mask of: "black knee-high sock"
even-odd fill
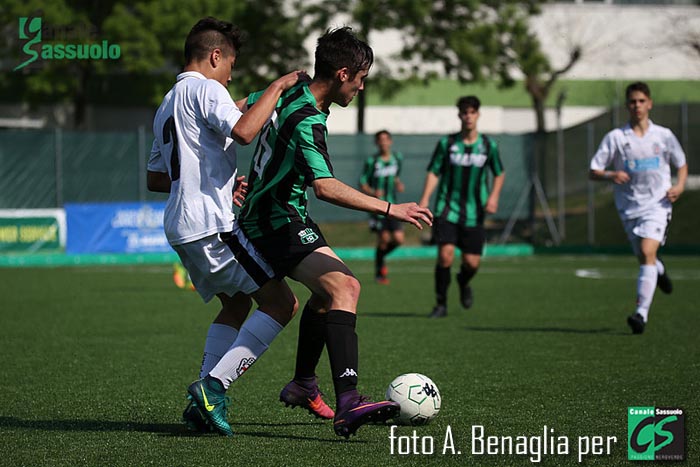
[[[315,377],[315,371],[325,344],[326,313],[319,313],[311,309],[308,302],[304,308],[300,320],[297,352],[296,359],[295,379],[301,380]]]
[[[342,393],[356,389],[358,380],[357,374],[358,368],[358,339],[355,331],[356,315],[347,311],[337,310],[331,310],[327,313],[326,324],[326,340],[337,401]]]
[[[375,255],[375,276],[380,276],[381,274],[381,269],[384,265],[384,259],[388,252],[387,250],[377,247]]]
[[[467,285],[477,272],[477,269],[474,269],[465,264],[462,264],[460,269],[461,279],[461,284],[463,285]]]
[[[451,280],[449,267],[441,267],[438,265],[436,265],[435,270],[435,288],[437,303],[439,305],[447,305],[447,291]]]
[[[392,240],[387,246],[387,247],[385,255],[387,255],[389,254],[396,249],[399,245],[400,244]]]

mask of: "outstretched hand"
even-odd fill
[[[392,218],[412,224],[420,230],[424,229],[422,223],[432,227],[433,216],[432,212],[426,207],[422,207],[415,203],[404,203],[400,204],[391,204],[388,215]]]

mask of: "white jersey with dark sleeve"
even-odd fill
[[[194,241],[215,233],[231,231],[234,219],[232,199],[237,167],[237,159],[231,132],[234,126],[242,114],[223,85],[196,72],[185,72],[177,75],[177,82],[167,94],[155,115],[153,129],[155,138],[148,164],[148,171],[168,173],[171,179],[171,189],[164,215],[164,229],[170,245],[178,245]]]
[[[665,196],[671,185],[671,164],[678,169],[686,164],[686,156],[674,134],[667,128],[654,124],[650,121],[648,129],[643,137],[637,136],[629,124],[608,132],[590,163],[590,170],[604,170],[609,167],[616,171],[625,171],[630,177],[630,182],[614,186],[615,204],[622,220],[642,217],[648,212],[660,208],[671,210],[671,204]]]

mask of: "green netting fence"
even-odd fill
[[[535,162],[536,140],[534,135],[492,134],[499,146],[506,173],[506,180],[498,213],[487,220],[491,241],[549,244],[560,241],[564,244],[622,245],[626,243],[614,211],[610,186],[587,181],[588,163],[604,134],[625,119],[624,109],[615,109],[578,126],[545,135],[539,157]],[[147,160],[152,138],[150,131],[140,128],[130,132],[82,132],[57,130],[0,130],[0,209],[28,209],[61,207],[64,203],[165,200],[165,195],[148,192],[145,185]],[[394,148],[403,153],[405,162],[401,176],[407,191],[400,196],[400,201],[417,201],[421,194],[427,165],[436,143],[442,135],[395,135]],[[672,129],[686,150],[691,174],[700,174],[700,103],[657,107],[653,110],[653,120]],[[372,135],[329,135],[328,145],[336,177],[356,187],[364,159],[375,150]],[[310,193],[310,209],[316,222],[364,221],[366,214],[335,207],[317,200]],[[696,216],[675,217],[673,227],[684,232],[699,231]],[[254,145],[239,149],[239,172],[247,174]],[[532,167],[536,167],[546,201],[536,195],[531,174]],[[700,237],[695,233],[680,239],[683,244],[700,245]]]

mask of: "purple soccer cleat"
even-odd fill
[[[367,397],[358,394],[354,399],[347,403],[345,407],[339,409],[334,421],[334,427],[335,433],[339,436],[343,436],[347,439],[356,432],[360,426],[370,423],[382,423],[397,416],[400,410],[400,406],[397,402],[388,401],[372,402]]]
[[[315,380],[313,383],[313,389],[308,389],[292,380],[283,388],[280,394],[280,401],[284,403],[288,407],[300,407],[304,408],[311,414],[319,418],[326,419],[332,419],[335,415],[333,410],[324,402]]]

